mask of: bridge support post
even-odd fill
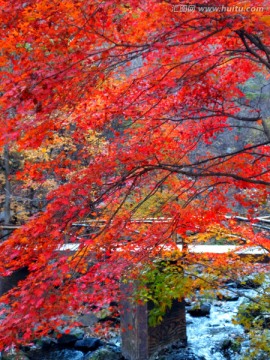
[[[128,287],[124,285],[121,290],[125,296],[121,304],[121,323],[122,353],[127,360],[151,360],[158,352],[172,344],[177,344],[185,347],[187,342],[186,329],[185,307],[184,302],[180,302],[174,299],[172,308],[166,313],[161,324],[151,328],[148,324],[148,314],[151,307],[151,303],[142,304],[133,303],[130,299]]]

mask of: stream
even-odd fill
[[[215,301],[211,306],[210,316],[208,317],[195,318],[187,314],[187,321],[188,325],[187,328],[188,344],[194,354],[200,358],[207,360],[226,360],[231,359],[235,360],[239,358],[239,354],[236,352],[228,349],[226,354],[226,345],[230,343],[236,343],[246,337],[245,336],[243,329],[240,325],[234,325],[232,322],[232,318],[236,315],[238,306],[246,299],[244,297],[240,297],[237,301]],[[248,348],[248,341],[242,343],[242,348],[246,345]]]
[[[188,312],[186,316],[187,326],[188,347],[181,349],[176,349],[158,356],[156,360],[238,360],[249,347],[249,342],[242,326],[233,324],[232,319],[237,313],[238,306],[247,300],[245,296],[254,296],[254,290],[241,290],[239,299],[234,301],[228,301],[212,300],[210,314],[202,317],[193,317]]]

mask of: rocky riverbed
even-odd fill
[[[238,289],[235,284],[229,284],[228,289],[217,292],[215,296],[210,299],[198,296],[196,301],[187,300],[187,324],[188,346],[185,348],[179,348],[176,346],[172,346],[155,356],[154,360],[239,360],[246,351],[248,351],[250,344],[247,335],[242,326],[233,324],[233,319],[236,315],[240,304],[247,302],[247,297],[252,297],[256,294],[256,290],[242,288]],[[68,334],[64,333],[66,329],[62,329],[63,336],[57,340],[54,338],[44,338],[31,348],[23,348],[18,354],[2,354],[2,360],[117,360],[124,360],[121,353],[120,337],[116,335],[108,341],[90,336],[83,330],[79,328],[73,330]]]

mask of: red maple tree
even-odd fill
[[[1,244],[0,259],[1,276],[5,276],[22,267],[28,267],[29,275],[19,286],[1,298],[4,303],[0,349],[14,343],[25,343],[64,323],[60,315],[108,303],[119,296],[119,281],[124,273],[134,277],[145,264],[165,250],[176,250],[173,234],[186,238],[189,233],[203,233],[213,226],[224,227],[241,242],[245,239],[247,246],[256,244],[270,250],[264,232],[255,232],[252,226],[240,226],[233,219],[225,224],[226,216],[236,215],[237,202],[248,211],[247,218],[252,219],[263,202],[267,201],[269,185],[269,155],[270,127],[261,109],[246,98],[240,86],[258,72],[267,76],[270,68],[269,15],[263,1],[243,2],[244,11],[229,10],[234,6],[232,1],[207,1],[200,7],[194,0],[188,3],[195,6],[194,12],[167,1],[109,1],[67,0],[42,1],[0,0],[0,13],[2,34],[0,59],[1,73],[1,146],[15,143],[21,150],[49,146],[60,131],[67,131],[77,145],[77,155],[72,157],[69,152],[50,161],[41,161],[31,173],[33,180],[44,182],[43,168],[58,174],[61,183],[57,189],[48,194],[48,206]],[[96,154],[87,154],[89,131],[104,139],[104,149]],[[224,133],[233,133],[234,128],[240,130],[233,149],[221,142]],[[82,234],[78,223],[91,218],[92,234]],[[80,243],[76,253],[59,251],[67,243]],[[229,267],[226,255],[215,259],[218,269]],[[241,130],[251,128],[254,139],[241,141]],[[197,261],[193,255],[186,254],[187,263]],[[159,195],[160,201],[150,201]]]

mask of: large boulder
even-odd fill
[[[220,343],[219,348],[220,352],[223,354],[226,359],[232,359],[234,358],[236,353],[239,354],[240,354],[241,350],[241,341],[233,339],[228,338],[226,339],[225,339]]]
[[[58,339],[58,344],[64,346],[73,346],[77,340],[79,340],[83,339],[85,333],[84,333],[83,329],[79,328],[73,328],[63,327],[65,328],[60,328],[58,329],[60,336]]]
[[[93,352],[90,352],[86,354],[84,360],[122,360],[124,359],[119,348],[118,347],[110,346],[106,345],[108,346],[104,346]]]
[[[262,282],[258,279],[259,278],[253,275],[250,275],[237,282],[237,288],[240,289],[255,289],[259,288],[262,284]]]
[[[203,302],[199,303],[195,302],[196,303],[192,303],[192,304],[188,309],[187,307],[187,311],[191,316],[196,317],[201,317],[206,316],[210,314],[211,306],[212,305],[208,302]]]
[[[53,348],[57,345],[57,339],[56,339],[52,337],[45,336],[40,339],[37,340],[36,343],[38,347],[41,347],[41,349],[46,350]]]
[[[80,351],[76,350],[66,349],[62,349],[64,350],[58,350],[41,354],[40,355],[38,359],[39,360],[84,360],[84,353]]]
[[[74,347],[76,349],[85,352],[93,351],[97,349],[101,346],[103,345],[103,343],[100,339],[96,338],[88,337],[90,338],[86,338],[79,340],[76,341]]]

